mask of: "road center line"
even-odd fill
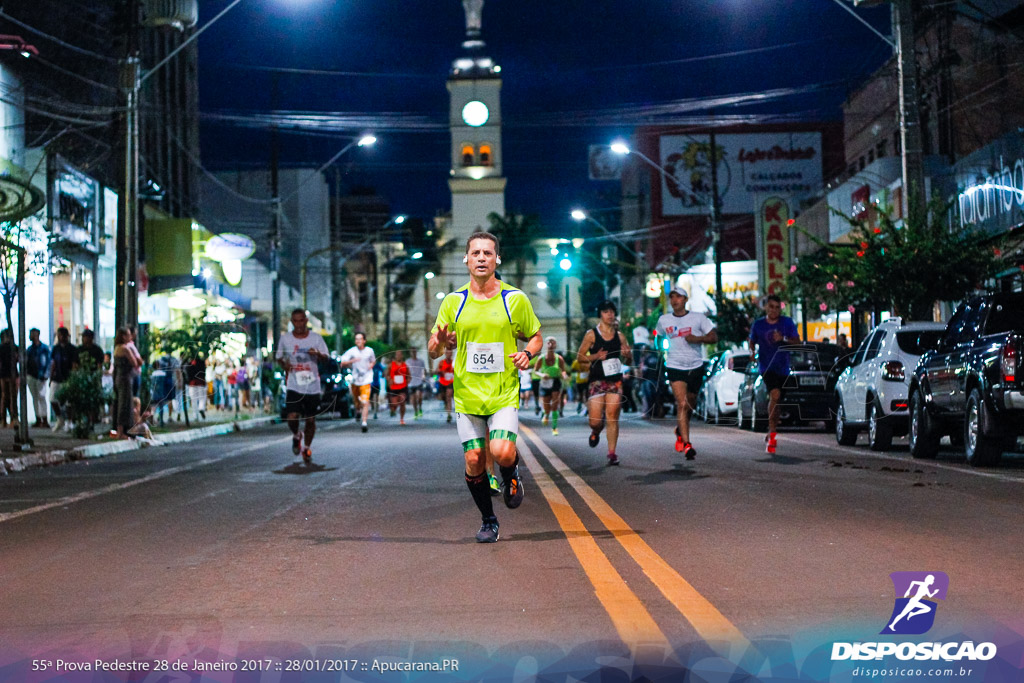
[[[137,479],[71,495],[58,500],[13,512],[5,513],[0,513],[0,523],[21,517],[55,508],[64,506],[160,479],[182,472],[197,468],[252,451],[266,448],[269,444],[278,441],[283,441],[287,439],[281,439],[270,442],[262,441],[253,445],[188,464],[161,470]]]
[[[519,441],[519,454],[533,476],[537,486],[552,510],[573,551],[593,586],[597,597],[608,614],[621,639],[634,653],[654,647],[670,652],[670,646],[667,638],[636,594],[630,589],[603,552],[562,493],[541,466],[525,442]]]
[[[569,468],[530,428],[520,425],[520,429],[547,458],[552,466],[582,498],[673,606],[686,618],[701,637],[713,647],[715,643],[724,641],[743,649],[751,645],[745,636],[709,601],[705,598],[648,545],[584,480]]]

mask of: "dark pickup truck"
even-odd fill
[[[998,463],[1004,451],[1015,449],[1017,437],[1024,433],[1024,382],[1020,359],[1024,346],[1024,293],[1003,293],[973,298],[960,306],[949,321],[936,349],[928,351],[921,357],[910,384],[910,450],[914,458],[936,458],[940,437],[948,434],[955,445],[962,442],[968,463],[977,466],[990,466]]]

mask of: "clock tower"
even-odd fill
[[[452,195],[452,213],[451,236],[463,242],[473,232],[491,227],[487,217],[492,212],[505,216],[504,194],[506,182],[502,169],[500,90],[501,86],[500,67],[484,54],[485,43],[481,38],[481,14],[484,0],[462,0],[466,16],[466,38],[463,43],[463,55],[453,61],[447,84],[450,96],[451,166],[449,184]]]

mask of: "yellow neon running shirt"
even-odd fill
[[[540,323],[527,296],[520,290],[500,281],[501,289],[493,298],[478,301],[470,293],[468,284],[446,296],[442,303],[432,332],[436,332],[439,326],[447,324],[449,331],[456,332],[458,345],[454,359],[455,374],[454,385],[455,408],[458,413],[489,416],[506,407],[519,407],[519,384],[518,372],[509,356],[517,351],[517,339],[528,339],[536,334],[540,328]],[[491,344],[499,342],[503,345],[504,370],[497,372],[470,372],[467,368],[468,357],[467,350],[470,344]]]

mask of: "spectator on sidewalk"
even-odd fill
[[[113,357],[114,371],[114,408],[113,413],[114,421],[113,425],[117,438],[124,439],[129,437],[128,433],[132,426],[132,384],[134,376],[141,366],[141,361],[136,352],[132,353],[132,332],[127,328],[119,328],[115,336]]]
[[[66,406],[57,400],[57,394],[61,387],[68,379],[72,371],[77,367],[78,361],[77,349],[71,342],[70,331],[64,326],[58,328],[56,335],[57,342],[52,349],[49,375],[50,381],[50,398],[52,408],[57,420],[51,429],[55,432],[62,430],[69,431],[74,417],[68,413]]]
[[[12,427],[18,427],[18,419],[17,398],[19,382],[19,349],[14,343],[13,334],[10,329],[5,329],[0,334],[0,426],[6,427],[8,423],[8,413],[10,417],[10,423]]]
[[[102,370],[104,358],[104,353],[102,348],[94,343],[95,337],[94,332],[89,329],[84,329],[81,335],[82,343],[77,349],[78,361],[80,365],[85,357],[91,358],[93,362],[93,368],[96,370]]]
[[[183,364],[183,378],[186,385],[187,396],[197,420],[206,418],[207,402],[206,362],[201,356],[195,356]]]
[[[35,415],[34,427],[49,427],[49,406],[47,400],[46,382],[49,376],[50,360],[50,347],[40,341],[40,329],[33,328],[29,331],[30,345],[26,352],[26,372],[29,390]]]

